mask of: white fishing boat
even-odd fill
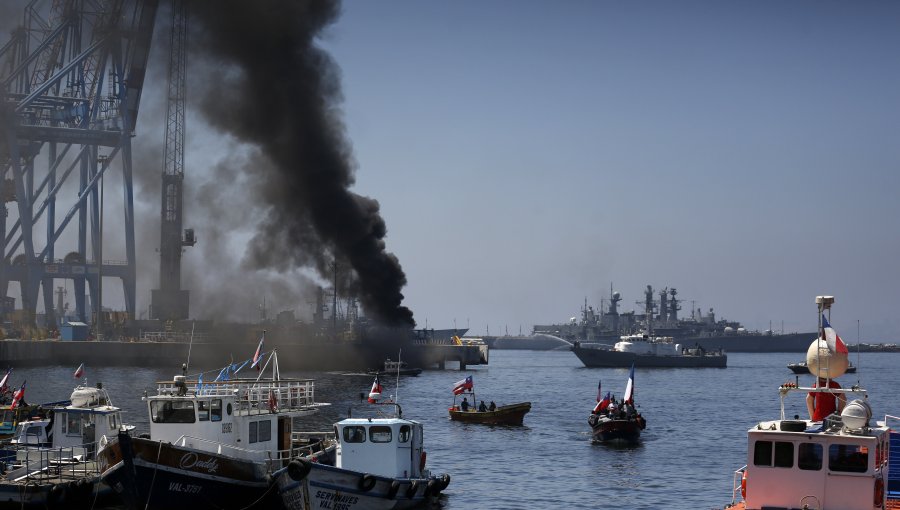
[[[293,430],[294,418],[311,415],[327,404],[315,402],[313,380],[280,378],[276,354],[273,350],[265,367],[271,366],[271,377],[263,378],[265,366],[257,378],[227,377],[204,383],[201,377],[190,381],[183,375],[158,383],[157,395],[144,397],[150,418],[150,434],[140,438],[123,432],[100,452],[102,479],[118,492],[128,508],[152,509],[243,508],[268,508],[277,503],[277,493],[272,488],[271,473],[287,465],[292,458],[311,454],[325,456],[320,446],[299,442]]]
[[[899,418],[887,414],[883,420],[874,420],[866,390],[856,385],[845,390],[827,380],[842,376],[849,363],[841,341],[822,314],[835,300],[829,296],[818,296],[817,301],[820,311],[820,338],[813,341],[807,356],[807,363],[817,376],[826,380],[827,384],[817,384],[813,387],[799,387],[796,383],[788,382],[780,386],[781,410],[779,419],[761,421],[749,429],[746,465],[735,472],[733,478],[732,502],[725,508],[744,510],[776,509],[861,510],[900,508],[897,492],[889,487],[890,458],[900,453],[892,451],[891,444],[899,441],[888,422],[893,420],[896,427]],[[807,398],[812,416],[808,419],[785,417],[785,399],[794,395]],[[835,411],[821,419],[814,419],[813,401],[817,407],[820,401],[833,401]],[[841,408],[841,402],[850,402]]]
[[[336,423],[333,428],[338,442],[335,466],[331,466],[302,459],[294,459],[284,468],[274,473],[283,504],[289,510],[308,510],[324,508],[349,508],[361,510],[381,510],[414,508],[434,501],[450,482],[449,474],[437,474],[426,468],[423,425],[419,422],[403,418],[400,405],[387,401],[379,406],[392,406],[395,410],[395,417],[347,418]],[[382,391],[377,379],[369,396],[370,402],[377,403]]]

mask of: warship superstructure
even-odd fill
[[[680,318],[681,304],[676,288],[664,288],[659,291],[657,300],[652,285],[647,285],[644,294],[644,300],[638,303],[644,305],[644,313],[620,312],[621,294],[611,290],[606,311],[596,310],[585,301],[580,320],[574,317],[566,323],[533,326],[533,334],[550,335],[561,338],[569,342],[594,343],[613,345],[623,336],[641,333],[649,333],[656,336],[672,337],[678,343],[689,347],[700,346],[707,350],[722,349],[728,352],[805,352],[811,340],[817,337],[815,332],[801,333],[777,333],[771,330],[759,331],[746,330],[739,322],[717,319],[713,307],[705,315],[701,309],[692,309],[690,317]]]

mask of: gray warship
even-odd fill
[[[682,303],[675,288],[662,288],[657,295],[651,285],[647,285],[643,299],[644,313],[619,312],[619,304],[622,299],[620,293],[611,290],[606,311],[597,311],[585,301],[581,314],[581,321],[574,317],[566,323],[534,326],[532,336],[540,335],[555,337],[571,344],[575,342],[613,346],[622,336],[648,332],[655,336],[672,337],[674,341],[687,347],[701,347],[707,350],[723,350],[727,352],[806,352],[811,341],[817,337],[817,332],[795,333],[775,332],[771,329],[763,331],[749,331],[738,322],[718,319],[712,307],[705,315],[700,309],[692,309],[689,317],[683,318],[679,316]],[[497,348],[509,348],[520,343],[511,338],[506,338],[504,342],[498,342]]]

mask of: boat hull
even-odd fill
[[[633,419],[615,419],[611,420],[599,420],[592,427],[593,438],[595,442],[612,443],[616,442],[633,444],[639,442],[642,428],[639,422]]]
[[[576,345],[572,347],[572,351],[586,367],[627,368],[633,366],[640,368],[725,368],[727,364],[727,355],[723,353],[713,354],[708,353],[700,355],[689,354],[675,355],[656,355],[640,354]]]
[[[380,377],[393,376],[417,376],[421,374],[422,370],[421,368],[405,368],[398,371],[386,371],[382,370],[378,371],[369,371],[368,373],[371,375],[376,375]]]
[[[451,420],[469,423],[475,423],[495,425],[523,425],[524,416],[531,410],[531,402],[524,402],[522,403],[512,404],[498,407],[495,411],[463,411],[452,408],[449,409],[449,415]]]
[[[101,465],[101,479],[114,489],[129,509],[156,508],[160,509],[235,508],[270,508],[273,503],[277,505],[277,498],[266,475],[266,466],[262,463],[239,459],[166,443],[120,434],[117,439],[109,443],[99,454]]]
[[[357,510],[385,510],[414,508],[434,500],[449,483],[449,476],[417,478],[394,478],[368,474],[315,463],[303,463],[292,461],[293,465],[276,471],[273,475],[284,506],[287,510],[305,510],[325,508],[351,508]]]

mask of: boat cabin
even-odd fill
[[[889,428],[882,422],[870,424],[871,409],[864,397],[849,403],[839,417],[834,415],[823,422],[783,419],[761,422],[748,431],[748,445],[747,464],[741,474],[741,491],[746,509],[780,508],[839,508],[843,510],[869,510],[875,508],[884,508],[889,466],[890,439]],[[794,388],[782,388],[782,396],[787,390],[816,391],[812,388]],[[855,389],[843,391],[850,393],[863,391]]]
[[[414,478],[422,476],[425,462],[423,446],[423,428],[420,422],[398,418],[348,418],[335,424],[335,435],[338,441],[336,453],[336,467],[361,472],[395,478]]]
[[[273,380],[238,379],[190,385],[183,376],[176,376],[173,382],[158,382],[158,395],[145,397],[150,420],[150,438],[155,441],[164,441],[214,453],[222,453],[250,460],[265,460],[270,451],[291,451],[292,418],[311,415],[326,404],[314,403],[314,380],[285,379]]]
[[[96,452],[96,444],[104,437],[109,438],[114,437],[122,426],[121,410],[111,404],[108,392],[98,385],[98,387],[79,386],[72,392],[69,405],[50,408],[46,418],[37,418],[21,422],[17,426],[11,444],[24,447],[49,447],[55,449],[72,449],[72,456],[85,455],[89,458]]]
[[[675,344],[672,337],[656,337],[645,334],[634,334],[620,337],[620,341],[615,344],[614,348],[616,351],[637,354],[642,354],[662,356],[666,355],[671,356],[682,353],[680,344]]]

